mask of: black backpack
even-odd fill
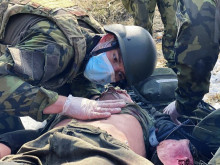
[[[151,76],[137,84],[131,87],[134,92],[133,94],[132,91],[129,91],[131,96],[133,96],[134,101],[136,101],[144,103],[153,105],[156,109],[161,111],[164,108],[171,102],[175,100],[175,90],[177,87],[177,76],[175,72],[172,69],[168,68],[156,68]]]

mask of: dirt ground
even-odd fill
[[[62,4],[64,5],[68,5],[70,3],[74,3],[77,5],[81,6],[85,9],[92,15],[93,15],[95,19],[103,25],[107,24],[118,23],[126,25],[132,25],[133,23],[133,19],[131,15],[126,11],[121,2],[121,0],[66,0],[59,0],[59,2],[66,2]],[[204,100],[206,101],[216,108],[220,108],[220,90],[219,86],[220,82],[220,61],[219,59],[212,73],[210,88],[210,92],[209,93],[205,95]],[[163,24],[160,17],[160,13],[156,7],[155,17],[154,15],[153,35],[156,45],[158,58],[157,63],[157,67],[164,67],[166,61],[163,57],[162,51],[161,46],[162,48],[162,43],[161,41],[163,33]],[[34,129],[39,127],[42,126],[42,123],[33,121],[32,119],[28,117],[23,117],[22,120],[26,128],[30,129]],[[49,0],[35,0],[38,2],[46,3]]]

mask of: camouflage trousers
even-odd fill
[[[176,11],[177,3],[178,0],[122,0],[122,2],[127,10],[128,11],[133,15],[135,25],[141,26],[146,29],[152,34],[153,34],[153,20],[155,12],[155,8],[157,4],[159,11],[160,12],[162,21],[164,25],[164,34],[162,40],[162,48],[164,57],[167,61],[167,66],[171,68],[175,67],[174,58],[174,47],[177,31],[176,20],[175,15]]]
[[[92,164],[108,165],[113,164],[122,164],[127,165],[140,164],[153,165],[150,161],[139,155],[133,152],[126,144],[121,142],[114,138],[105,131],[93,126],[85,124],[79,123],[73,119],[67,126],[54,128],[41,136],[35,140],[29,142],[23,145],[16,155],[10,155],[5,157],[1,159],[0,164],[4,164],[4,162],[10,162],[41,165],[44,164],[58,165],[63,164],[75,164],[79,165]]]
[[[176,104],[178,112],[181,114],[188,115],[188,116],[192,115],[192,111],[196,109],[196,107],[203,97],[209,90],[211,71],[212,71],[218,58],[219,50],[219,44],[215,42],[215,13],[216,7],[215,0],[179,0],[177,11],[177,18],[178,32],[176,41],[175,46],[175,57],[176,67],[178,71],[177,78],[178,76],[178,87],[175,92],[176,96],[177,104]]]

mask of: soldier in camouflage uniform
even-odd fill
[[[164,112],[171,115],[171,117],[175,122],[179,123],[177,119],[179,115],[193,116],[197,114],[194,111],[199,103],[203,98],[203,97],[209,90],[211,72],[217,60],[219,52],[219,26],[217,26],[219,23],[219,18],[217,14],[219,11],[219,7],[216,8],[217,4],[216,5],[217,1],[211,0],[204,0],[200,1],[194,0],[180,0],[177,12],[178,23],[179,28],[177,40],[175,45],[176,49],[176,55],[175,53],[176,61],[176,66],[178,70],[178,87],[175,92],[176,96],[176,101],[172,103],[165,108]],[[215,15],[217,20],[215,22]]]
[[[162,40],[162,49],[164,57],[167,61],[167,66],[171,68],[175,68],[174,53],[174,45],[176,38],[177,30],[175,12],[176,14],[176,8],[178,0],[162,0],[164,1],[158,0],[122,0],[122,2],[127,10],[131,13],[132,13],[134,20],[134,24],[137,25],[144,27],[146,29],[153,35],[153,20],[155,12],[155,9],[156,5],[157,5],[160,12],[162,21],[164,25],[164,34]]]
[[[36,120],[41,121],[47,118],[49,113],[59,113],[62,111],[66,98],[69,94],[89,98],[100,94],[93,83],[84,77],[88,65],[92,63],[90,59],[94,59],[92,56],[99,58],[103,56],[94,56],[105,53],[105,59],[108,58],[106,54],[112,54],[105,67],[111,67],[107,73],[111,74],[108,78],[108,83],[126,78],[127,82],[131,84],[139,81],[151,74],[155,65],[155,47],[152,39],[147,31],[140,27],[118,25],[110,25],[103,28],[91,17],[72,3],[64,8],[59,8],[67,4],[63,1],[41,1],[37,2],[33,0],[0,0],[0,45],[1,49],[0,64],[0,117],[1,121],[0,126],[0,133],[5,132],[19,128],[19,121],[14,122],[9,116],[30,116]],[[116,39],[109,41],[107,45],[97,50],[93,51],[102,40],[106,39],[109,35]],[[123,103],[111,103],[103,106],[112,106],[113,111],[121,107]],[[138,66],[131,70],[134,56],[130,58],[133,54],[138,55],[140,59],[135,56]],[[141,30],[141,35],[130,35],[129,31],[134,31],[134,28],[140,32]],[[147,47],[138,41],[145,36],[145,42],[149,43]],[[150,56],[145,57],[147,51]],[[91,74],[92,78],[97,74]],[[94,106],[100,106],[95,102]],[[140,70],[150,71],[147,73]],[[147,61],[151,62],[146,66]],[[137,50],[133,48],[138,46]],[[106,64],[102,61],[100,64]],[[128,41],[126,37],[130,37]],[[128,62],[131,58],[132,62]],[[125,65],[124,61],[127,61]],[[101,75],[107,75],[106,73]]]

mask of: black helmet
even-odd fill
[[[113,33],[117,38],[122,56],[123,62],[125,69],[125,71],[126,79],[129,85],[132,85],[141,81],[145,79],[152,74],[153,71],[155,67],[156,61],[156,50],[154,42],[149,32],[143,28],[139,26],[126,26],[119,24],[111,24],[113,25],[108,25],[104,26],[105,31],[109,33]]]

